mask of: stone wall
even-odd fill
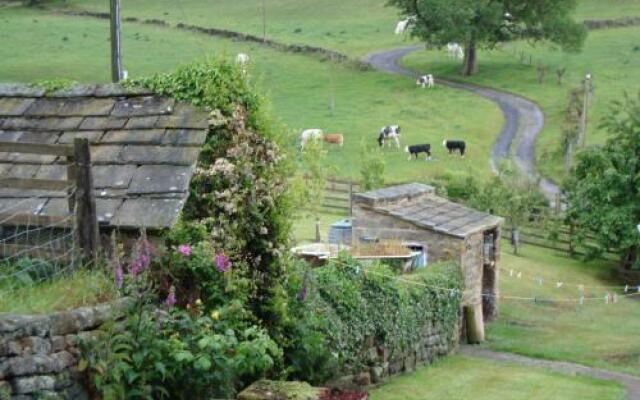
[[[441,321],[434,321],[423,328],[422,340],[413,344],[411,348],[401,353],[392,354],[386,347],[378,345],[373,337],[369,337],[363,350],[367,356],[368,369],[357,374],[345,376],[332,382],[328,382],[325,386],[332,388],[347,389],[357,389],[364,388],[370,385],[379,383],[391,376],[406,372],[412,372],[418,367],[431,364],[437,359],[450,354],[457,349],[458,337],[448,337],[447,330]]]
[[[122,302],[108,304],[39,316],[29,316],[6,314],[0,314],[0,400],[55,399],[87,399],[88,395],[83,385],[83,375],[76,370],[80,357],[78,345],[81,340],[89,339],[98,333],[97,328],[114,316],[114,310],[121,310]]]

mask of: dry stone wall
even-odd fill
[[[84,378],[77,368],[80,357],[79,343],[83,340],[88,340],[100,334],[99,327],[116,316],[123,305],[124,300],[116,303],[83,308],[41,316],[30,316],[7,314],[0,314],[0,400],[57,399],[88,399],[88,394],[83,385]]]

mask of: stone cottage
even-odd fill
[[[463,305],[472,307],[474,311],[477,336],[480,340],[484,340],[484,322],[497,318],[498,273],[500,230],[503,219],[498,217],[475,210],[437,196],[434,187],[422,184],[413,183],[400,185],[354,195],[352,242],[387,240],[398,240],[415,250],[424,251],[429,263],[448,260],[454,260],[460,263],[464,280]]]

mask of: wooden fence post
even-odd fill
[[[74,141],[74,158],[75,162],[74,171],[74,176],[76,184],[76,197],[75,201],[76,213],[76,221],[77,233],[79,244],[82,249],[85,262],[95,264],[97,262],[99,237],[98,230],[96,205],[91,167],[91,158],[89,142],[87,138],[76,138]]]
[[[349,184],[349,210],[350,208],[349,215],[352,216],[353,216],[353,181],[350,181]]]

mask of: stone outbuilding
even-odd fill
[[[89,139],[98,220],[101,230],[162,230],[175,224],[189,194],[189,185],[209,127],[207,112],[144,89],[129,89],[116,84],[92,85],[78,85],[63,90],[48,92],[41,88],[18,84],[0,84],[0,141],[27,145],[36,144],[56,145],[73,143],[75,138]],[[62,158],[48,155],[0,152],[0,178],[61,180],[67,178],[67,167]],[[11,207],[13,212],[22,212],[38,216],[59,216],[69,212],[65,193],[1,187],[0,192],[0,211]]]
[[[455,260],[461,265],[464,282],[463,305],[472,307],[479,340],[484,340],[484,322],[494,320],[497,316],[499,246],[502,218],[478,211],[437,196],[433,187],[428,185],[414,183],[400,185],[354,195],[352,243],[385,240],[395,240],[400,241],[413,250],[423,251],[429,263],[440,261]]]

